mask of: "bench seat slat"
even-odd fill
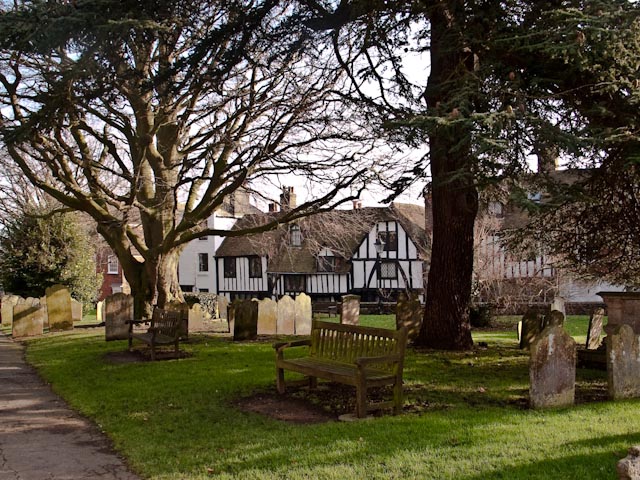
[[[293,371],[307,375],[338,381],[352,385],[356,385],[356,376],[359,368],[354,364],[347,364],[329,360],[309,357],[279,361],[277,366]],[[367,367],[364,371],[367,382],[384,382],[393,383],[395,380],[395,375],[383,370]]]

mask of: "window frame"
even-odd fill
[[[248,257],[248,264],[249,278],[262,278],[263,274],[262,263],[262,257],[255,255],[257,256],[252,256]],[[256,266],[258,267],[256,271]]]
[[[388,252],[398,252],[398,236],[397,231],[386,230],[384,231],[378,231],[378,240],[384,244],[383,251]]]
[[[302,274],[294,274],[290,275],[284,275],[284,288],[285,292],[292,292],[301,293],[305,292],[306,288],[306,276]],[[291,288],[294,278],[296,282],[295,288]]]
[[[203,253],[201,252],[199,253],[198,254],[198,272],[201,273],[205,273],[209,272],[209,258],[207,253]]]
[[[398,263],[394,261],[381,261],[378,268],[379,276],[380,280],[398,280]],[[389,266],[393,266],[393,274],[390,274],[388,271]],[[384,276],[383,274],[383,265],[387,270]]]
[[[237,266],[236,257],[223,257],[223,274],[224,278],[233,279],[237,278]]]
[[[302,232],[300,226],[296,224],[292,224],[289,229],[289,242],[290,246],[298,248],[302,246]]]
[[[336,272],[337,266],[337,257],[332,255],[331,256],[327,255],[328,256],[317,256],[317,271],[320,273],[332,273]]]
[[[107,274],[118,274],[119,272],[119,260],[117,256],[115,255],[108,255],[107,260]],[[113,259],[115,262],[115,269],[112,269],[113,264],[112,261]]]

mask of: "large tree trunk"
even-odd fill
[[[473,160],[471,149],[471,124],[463,118],[472,110],[473,95],[461,93],[472,87],[468,76],[473,70],[473,56],[465,46],[459,20],[464,14],[464,1],[443,2],[430,13],[431,33],[431,70],[426,95],[429,111],[435,115],[448,117],[447,124],[430,127],[429,131],[432,184],[433,240],[424,319],[417,345],[434,348],[453,350],[464,350],[472,347],[469,319],[469,306],[472,281],[474,245],[474,223],[478,208],[478,195],[474,180]]]

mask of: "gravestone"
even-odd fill
[[[404,291],[398,297],[396,308],[396,328],[406,327],[408,331],[408,340],[413,341],[418,337],[423,319],[424,310],[417,296],[412,294],[408,296]]]
[[[129,324],[124,323],[128,320],[134,319],[134,309],[133,296],[119,292],[107,297],[104,301],[105,333],[106,341],[117,340],[123,340],[128,339],[129,329]]]
[[[640,446],[636,446],[629,447],[627,457],[618,461],[616,468],[619,480],[640,480]]]
[[[520,329],[520,345],[519,343],[520,349],[529,348],[538,335],[542,332],[543,315],[538,311],[540,310],[529,308],[522,319],[522,323]]]
[[[257,336],[258,312],[258,302],[250,300],[236,300],[232,303],[231,307],[233,311],[233,341],[255,340]]]
[[[19,296],[11,295],[5,295],[2,299],[1,310],[2,324],[7,325],[11,325],[13,317],[13,307],[17,304]]]
[[[346,295],[342,297],[342,305],[340,321],[342,324],[353,325],[359,325],[360,301],[360,296],[356,295]]]
[[[257,331],[258,335],[276,335],[277,331],[278,309],[278,304],[274,300],[266,298],[258,302],[258,320]]]
[[[295,335],[295,301],[290,296],[286,295],[277,301],[278,306],[277,327],[277,335]]]
[[[189,304],[177,301],[171,301],[165,305],[165,310],[177,312],[179,316],[182,321],[181,332],[181,338],[188,339],[189,325]]]
[[[206,329],[205,320],[205,313],[202,307],[199,303],[195,303],[189,308],[188,313],[188,319],[189,329],[192,331],[202,331]]]
[[[54,285],[46,289],[46,294],[47,312],[49,327],[50,331],[60,331],[73,329],[71,298],[68,288],[62,285]]]
[[[220,295],[217,300],[218,316],[218,318],[223,319],[229,319],[228,315],[229,301],[225,296]]]
[[[96,318],[97,322],[101,323],[105,321],[104,318],[104,301],[98,301],[96,305]]]
[[[603,298],[606,304],[608,320],[604,330],[607,334],[615,330],[617,326],[625,324],[631,325],[635,333],[640,334],[640,292],[599,292],[596,294]]]
[[[599,348],[602,342],[601,338],[603,326],[603,321],[605,313],[603,308],[599,307],[594,310],[590,317],[586,343],[586,348],[590,350],[595,350]]]
[[[72,322],[81,322],[83,317],[83,304],[80,302],[72,298],[71,301]]]
[[[560,296],[556,296],[553,300],[550,306],[550,311],[556,310],[562,312],[563,315],[566,316],[566,309],[565,302],[566,304],[564,297]]]
[[[295,298],[295,335],[310,335],[312,322],[312,311],[311,298],[303,292]]]
[[[565,317],[564,313],[558,310],[552,310],[545,316],[543,324],[543,329],[550,326],[563,326]]]
[[[614,330],[609,332],[605,339],[607,355],[607,367],[608,387],[609,397],[614,400],[640,397],[640,352],[639,337],[630,325],[617,325]]]
[[[530,376],[530,403],[532,408],[559,407],[573,405],[575,396],[576,348],[576,344],[572,337],[560,326],[549,326],[543,330],[533,342],[530,348],[531,353],[529,366]]]
[[[39,305],[35,306],[24,303],[16,304],[13,309],[12,338],[20,338],[32,336],[42,335],[44,330],[44,313],[43,308]]]

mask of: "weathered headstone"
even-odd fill
[[[630,325],[618,325],[615,329],[606,336],[607,364],[608,387],[609,397],[614,400],[629,398],[636,398],[640,397],[640,346],[639,337]]]
[[[277,333],[279,335],[295,335],[295,301],[290,296],[286,295],[278,300]]]
[[[341,315],[340,320],[342,324],[353,325],[359,325],[360,303],[360,296],[356,295],[346,295],[342,297],[342,304]]]
[[[616,468],[619,480],[640,480],[640,446],[633,446],[629,448],[627,457],[621,460],[617,463]]]
[[[258,312],[258,302],[247,300],[235,300],[230,307],[233,309],[233,341],[254,340],[257,336]]]
[[[551,310],[546,316],[545,314],[543,325],[543,329],[552,326],[563,326],[565,318],[564,313],[558,310]]]
[[[396,307],[396,328],[406,327],[408,330],[408,337],[409,341],[415,340],[419,334],[422,322],[424,310],[417,296],[415,295],[408,295],[403,292],[399,295]]]
[[[221,295],[222,296],[218,296],[217,302],[218,308],[218,314],[220,319],[228,319],[228,313],[229,301],[226,297]]]
[[[543,318],[537,309],[528,309],[522,319],[522,323],[520,339],[520,349],[528,348],[542,331]]]
[[[71,298],[68,288],[62,285],[54,285],[46,289],[47,306],[47,310],[49,327],[51,331],[68,330],[73,329]]]
[[[295,298],[295,335],[310,335],[312,322],[312,311],[311,298],[303,292]]]
[[[603,326],[603,321],[605,313],[603,308],[599,307],[594,310],[590,317],[586,343],[586,348],[590,350],[594,350],[599,348],[602,342],[601,337]]]
[[[129,295],[119,292],[107,297],[104,302],[105,330],[106,341],[117,340],[123,340],[128,339],[129,329],[129,324],[125,323],[128,320],[134,320],[134,310],[133,297]]]
[[[5,295],[2,299],[1,311],[2,319],[2,323],[5,325],[11,325],[13,317],[13,308],[18,302],[19,297],[12,295]]]
[[[72,322],[81,322],[83,317],[83,304],[80,302],[72,298],[71,301]]]
[[[18,338],[41,335],[43,334],[44,326],[44,316],[43,308],[39,305],[35,306],[24,303],[16,304],[13,308],[12,338]]]
[[[206,328],[205,323],[205,316],[204,311],[202,307],[199,303],[194,303],[189,309],[188,313],[188,317],[189,329],[192,331],[201,331]]]
[[[165,305],[165,310],[169,311],[173,311],[177,312],[182,321],[182,329],[181,338],[188,338],[189,326],[189,307],[187,303],[176,301],[172,301]]]
[[[278,307],[277,303],[273,300],[266,298],[258,302],[258,320],[257,331],[258,335],[275,335],[277,331]]]
[[[560,326],[550,326],[543,330],[531,345],[530,367],[530,403],[532,408],[559,407],[573,405],[575,396],[576,348],[576,344],[572,337]]]
[[[553,300],[550,307],[550,311],[552,311],[556,310],[562,312],[563,315],[566,316],[566,309],[565,302],[566,304],[564,297],[560,296],[556,296]]]
[[[104,301],[98,301],[96,305],[96,321],[100,323],[101,323],[105,321],[104,316]]]

